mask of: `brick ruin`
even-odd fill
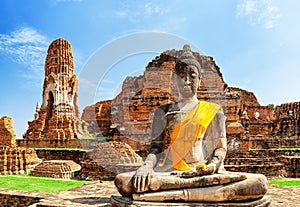
[[[110,179],[114,177],[119,173],[136,170],[143,162],[142,158],[137,154],[135,152],[128,144],[121,142],[112,141],[110,142],[101,143],[94,147],[93,150],[88,153],[89,158],[79,163],[82,167],[79,177],[82,179],[87,177],[101,179]]]
[[[37,155],[35,151],[35,150],[29,148],[15,147],[14,148],[8,147],[0,147],[0,174],[21,174],[25,172],[31,172],[36,165],[40,163],[40,160]]]
[[[283,137],[299,137],[300,135],[300,102],[295,102],[291,103],[281,104],[282,105],[276,107],[276,116],[277,114],[276,120],[272,125],[272,129],[271,134],[272,134]]]
[[[18,174],[24,172],[30,172],[36,164],[38,164],[40,161],[35,151],[36,150],[21,147],[17,147],[16,142],[16,137],[15,132],[12,125],[12,117],[5,116],[0,119],[0,174]]]
[[[114,133],[110,126],[114,123],[113,122],[111,114],[111,105],[112,101],[110,100],[104,100],[106,101],[101,101],[93,105],[85,107],[83,111],[82,118],[86,124],[87,128],[86,131],[88,131],[90,135],[97,136],[110,136]]]
[[[32,176],[42,176],[56,178],[71,179],[75,177],[76,172],[77,172],[81,169],[80,165],[71,160],[46,160],[48,161],[44,161],[36,166],[35,167],[31,172]]]
[[[79,111],[77,103],[78,96],[77,81],[76,75],[74,73],[74,68],[71,44],[66,40],[60,38],[54,41],[50,44],[45,62],[45,74],[42,97],[42,106],[37,102],[36,110],[33,121],[28,121],[28,128],[24,136],[24,139],[32,140],[37,139],[46,139],[50,140],[57,139],[73,139],[77,137],[76,121],[79,120]]]
[[[16,135],[13,128],[12,123],[12,118],[7,116],[3,116],[0,120],[0,146],[16,147]]]

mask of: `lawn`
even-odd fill
[[[270,180],[269,183],[272,184],[283,187],[290,186],[300,186],[300,179],[294,179],[290,180],[286,179],[272,179],[274,180]]]
[[[21,175],[0,175],[0,188],[8,189],[13,190],[19,190],[35,192],[53,193],[53,194],[70,189],[81,186],[87,182],[85,181],[66,180],[60,179],[56,179],[44,177],[37,177]]]
[[[79,148],[72,148],[58,147],[54,148],[54,147],[52,148],[33,148],[36,150],[59,150],[74,151],[88,151],[91,149]]]
[[[300,150],[300,148],[278,148],[281,150]]]

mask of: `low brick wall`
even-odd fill
[[[110,180],[114,179],[115,176],[120,173],[132,171],[136,171],[141,165],[135,164],[137,165],[131,164],[133,165],[120,165],[122,164],[117,165],[103,164],[91,161],[86,161],[88,162],[81,162],[81,167],[82,167],[79,174],[79,178],[84,179],[88,178]]]
[[[118,174],[123,172],[134,171],[143,163],[141,158],[132,150],[130,151],[126,144],[115,144],[114,148],[108,143],[103,143],[91,150],[80,151],[82,150],[59,150],[37,149],[36,152],[39,158],[43,160],[72,160],[78,164],[82,167],[79,173],[78,177],[81,179],[91,178],[96,179],[110,179],[114,177]]]
[[[227,152],[226,158],[264,158],[269,157],[269,158],[273,157],[288,156],[300,156],[300,150],[284,150],[274,149],[266,150],[260,149],[262,150],[257,150],[239,151],[231,151]]]
[[[291,177],[300,177],[300,150],[250,150],[248,151],[231,151],[227,153],[227,157],[225,159],[225,168],[229,171],[237,171],[255,173],[260,173],[265,175],[268,177],[276,177],[280,176]]]
[[[36,152],[39,158],[43,160],[72,160],[78,164],[81,164],[79,163],[88,159],[88,151],[78,150],[53,150],[41,149],[37,149]]]
[[[265,136],[261,137],[257,136],[259,137],[252,137],[249,139],[250,147],[250,148],[255,149],[270,149],[287,148],[291,148],[300,147],[300,137],[296,136],[292,137],[271,137]]]
[[[106,141],[100,140],[78,139],[70,139],[50,140],[45,140],[43,139],[29,140],[20,139],[16,141],[19,147],[36,148],[80,148],[89,149],[95,147],[96,145]]]
[[[271,165],[230,165],[225,165],[225,168],[227,171],[240,172],[256,173],[263,174],[267,177],[270,178],[281,176],[286,174],[286,172],[283,164],[277,163],[275,163]]]
[[[294,178],[299,178],[300,176],[300,157],[298,156],[282,156],[279,158],[280,162],[284,164],[287,175],[285,176],[289,177]]]

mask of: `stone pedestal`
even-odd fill
[[[153,202],[133,201],[132,199],[124,197],[118,196],[112,196],[111,198],[111,202],[112,206],[117,207],[150,207],[154,206],[167,207],[165,206],[171,207],[175,206],[186,207],[196,207],[194,206],[201,207],[266,207],[270,206],[271,202],[271,198],[269,196],[265,196],[259,199],[247,201],[237,202],[233,202],[211,203],[206,203],[200,202],[202,203],[188,202]]]

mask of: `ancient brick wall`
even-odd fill
[[[230,171],[237,171],[257,173],[261,173],[269,177],[276,177],[280,176],[291,177],[300,177],[300,169],[298,165],[300,161],[300,151],[296,150],[289,150],[269,149],[271,150],[265,149],[260,149],[258,150],[232,150],[228,151],[225,160],[225,168]]]
[[[45,139],[41,140],[37,139],[36,140],[30,139],[23,139],[21,140],[17,140],[18,146],[22,147],[39,148],[77,148],[90,149],[94,147],[99,143],[103,142],[104,140],[83,139],[71,139],[57,140],[49,139],[51,140]]]
[[[38,157],[43,160],[71,160],[77,163],[78,164],[82,163],[81,162],[89,159],[88,155],[88,151],[84,150],[57,150],[59,149],[51,150],[41,149],[37,149],[36,152]]]
[[[300,137],[300,102],[294,102],[290,103],[286,103],[276,107],[276,122],[275,120],[272,126],[272,132],[270,133],[280,136],[284,137],[285,136],[296,136]]]
[[[290,137],[270,136],[252,136],[249,141],[251,150],[252,149],[272,149],[291,148],[299,148],[300,146],[300,141],[299,137],[295,136],[294,137]]]
[[[5,147],[1,147],[0,150],[0,174],[18,174],[22,172],[30,172],[36,164],[40,163],[40,160],[33,149],[29,149],[17,147],[15,148]]]
[[[97,179],[106,179],[113,178],[117,174],[122,172],[126,172],[136,170],[142,163],[142,159],[128,144],[119,142],[104,142],[97,145],[91,150],[87,151],[77,150],[50,150],[40,149],[36,150],[39,158],[43,160],[72,160],[78,164],[82,167],[79,173],[79,178],[86,179],[87,177]]]
[[[280,162],[284,164],[286,172],[286,177],[295,178],[299,178],[300,176],[300,156],[281,156],[279,159]]]
[[[16,135],[13,128],[12,123],[12,118],[7,116],[5,116],[0,119],[0,146],[16,147]]]
[[[129,171],[136,170],[142,163],[142,158],[137,154],[135,152],[128,144],[120,142],[109,142],[100,144],[95,147],[92,151],[88,153],[89,159],[82,162],[81,163],[82,168],[80,172],[80,177],[84,177],[88,176],[100,179],[108,179],[113,177],[117,174],[125,171]]]
[[[81,119],[87,123],[87,131],[88,131],[90,135],[99,136],[111,136],[113,132],[111,126],[113,124],[113,120],[111,114],[111,106],[112,100],[106,100],[104,101],[100,101],[93,105],[85,107],[83,111]]]

